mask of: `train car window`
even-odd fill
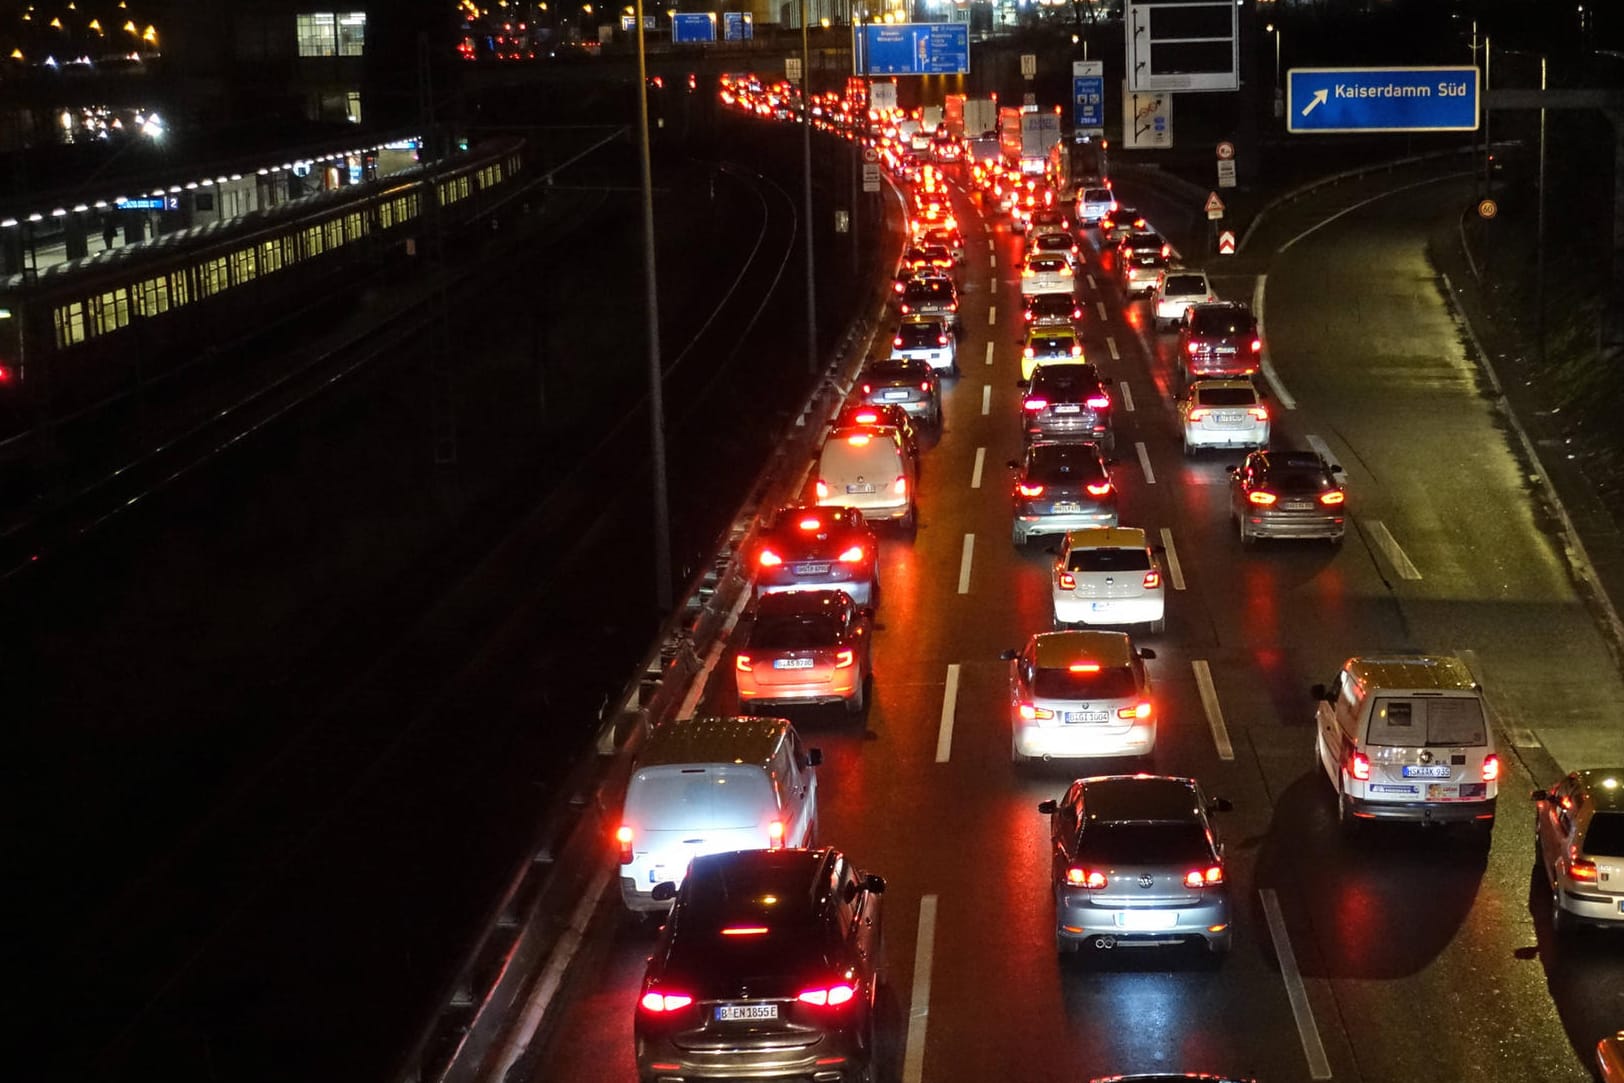
[[[344,226],[342,219],[336,218],[322,224],[323,233],[326,249],[338,248],[345,243]]]
[[[304,246],[302,256],[308,258],[320,254],[324,251],[321,226],[310,226],[304,232]]]
[[[169,307],[169,280],[165,277],[156,277],[136,283],[135,291],[135,305],[137,314],[143,317],[153,317],[167,311]]]
[[[234,285],[248,282],[257,277],[257,257],[256,250],[250,247],[237,251],[230,256],[231,272],[231,278]]]
[[[129,300],[127,291],[121,288],[116,290],[103,293],[92,299],[92,325],[97,336],[114,332],[127,325],[130,321]]]
[[[345,217],[344,221],[346,241],[353,241],[361,239],[366,233],[366,219],[360,212],[352,212]]]
[[[74,301],[57,306],[53,312],[56,345],[59,349],[83,342],[85,338],[84,306],[82,302]]]
[[[296,263],[299,257],[296,236],[289,235],[281,238],[282,260],[282,265],[290,265]]]
[[[191,283],[188,268],[183,268],[170,274],[169,278],[171,299],[174,307],[179,307],[190,303],[192,296]]]
[[[208,297],[219,293],[229,288],[231,284],[227,260],[223,257],[203,261],[199,266],[199,297]]]
[[[268,274],[279,270],[282,265],[282,249],[278,240],[270,240],[262,243],[259,248],[259,262],[263,272]]]

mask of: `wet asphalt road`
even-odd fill
[[[1195,776],[1235,805],[1223,818],[1237,930],[1233,954],[1218,968],[1194,954],[1120,950],[1060,963],[1053,950],[1046,819],[1033,806],[1100,764],[1017,773],[1009,761],[1007,666],[997,654],[1050,625],[1046,555],[1010,548],[1007,460],[1017,453],[1018,238],[959,200],[965,232],[963,377],[948,383],[945,431],[924,460],[918,538],[884,540],[874,696],[861,725],[833,710],[792,715],[822,750],[820,837],[886,877],[890,999],[882,1079],[939,1083],[976,1080],[1069,1081],[1130,1070],[1235,1071],[1275,1083],[1309,1080],[1584,1080],[1596,1039],[1624,1024],[1624,940],[1594,933],[1556,944],[1533,876],[1528,790],[1564,768],[1624,761],[1622,684],[1454,320],[1425,251],[1428,232],[1459,205],[1460,191],[1442,182],[1355,210],[1276,253],[1263,280],[1208,263],[1221,297],[1262,303],[1273,366],[1274,446],[1322,446],[1347,469],[1352,525],[1345,545],[1270,542],[1243,552],[1228,515],[1226,468],[1240,452],[1181,456],[1172,404],[1174,335],[1153,332],[1145,301],[1127,304],[1093,249],[1079,291],[1089,313],[1085,353],[1117,381],[1117,466],[1123,524],[1170,531],[1177,560],[1166,633],[1139,638],[1159,653],[1150,667],[1161,720],[1156,769]],[[1382,648],[1462,653],[1487,687],[1505,765],[1499,819],[1488,850],[1465,833],[1380,826],[1351,843],[1338,836],[1329,785],[1313,765],[1310,683],[1327,680],[1347,655]],[[625,917],[609,891],[528,1078],[564,1083],[635,1079],[631,1009],[653,931]],[[729,670],[717,668],[703,706],[714,712],[734,709]],[[937,898],[933,936],[921,937],[921,899]],[[956,699],[943,704],[949,666],[960,667]]]

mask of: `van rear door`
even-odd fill
[[[1480,700],[1474,697],[1443,696],[1414,693],[1403,696],[1383,696],[1378,692],[1371,708],[1366,736],[1366,749],[1372,770],[1366,794],[1373,800],[1422,801],[1482,800],[1491,795],[1483,773],[1485,757],[1492,751]]]
[[[622,876],[634,879],[641,891],[650,891],[655,884],[668,880],[680,884],[693,856],[769,846],[769,825],[781,815],[771,784],[760,766],[733,764],[658,765],[637,771],[628,787],[623,822],[632,829],[632,862],[622,867]]]

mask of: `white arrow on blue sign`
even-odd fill
[[[1389,68],[1291,69],[1287,74],[1286,120],[1289,133],[1477,131],[1480,124],[1479,71],[1474,66]]]

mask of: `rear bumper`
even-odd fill
[[[1118,525],[1118,512],[1114,509],[1103,511],[1070,513],[1044,516],[1015,516],[1013,523],[1013,533],[1024,539],[1041,535],[1063,534],[1076,529]]]
[[[756,1050],[746,1045],[712,1051],[681,1047],[669,1038],[646,1035],[639,1029],[635,1043],[639,1078],[646,1081],[680,1083],[696,1080],[810,1080],[816,1083],[838,1083],[854,1075],[872,1053],[863,1049],[856,1025],[803,1036],[801,1041],[787,1034],[783,1041]]]
[[[1184,429],[1184,440],[1193,448],[1208,448],[1264,447],[1269,443],[1270,429],[1267,425],[1234,429],[1207,429],[1195,424]]]
[[[1171,928],[1152,930],[1130,929],[1124,924],[1132,918],[1134,908],[1093,905],[1069,905],[1063,897],[1057,906],[1057,936],[1063,941],[1081,944],[1089,943],[1100,937],[1110,937],[1119,946],[1167,944],[1171,945],[1198,939],[1214,950],[1227,950],[1231,940],[1230,915],[1227,897],[1220,896],[1196,906],[1171,908],[1175,923]]]
[[[1558,886],[1559,903],[1563,910],[1584,921],[1603,924],[1624,926],[1624,911],[1619,908],[1624,896],[1607,896],[1590,889],[1577,890],[1565,884]]]
[[[1022,721],[1015,726],[1013,741],[1014,752],[1023,757],[1066,759],[1148,755],[1154,748],[1156,737],[1156,724],[1154,720],[1135,723],[1125,731],[1101,724],[1087,724],[1040,726]]]
[[[1346,520],[1342,517],[1327,517],[1311,519],[1290,519],[1266,515],[1248,515],[1247,521],[1252,534],[1259,538],[1316,539],[1332,539],[1344,537]]]
[[[1495,814],[1497,798],[1461,801],[1386,801],[1344,796],[1343,799],[1354,816],[1364,819],[1425,823],[1465,823],[1491,820]]]
[[[1056,595],[1053,600],[1055,619],[1059,624],[1112,625],[1151,623],[1164,619],[1165,598],[1156,596],[1122,599],[1079,599],[1067,596]]]
[[[906,497],[894,503],[888,495],[870,494],[835,494],[830,498],[819,502],[823,506],[844,506],[856,508],[862,512],[865,518],[870,521],[890,521],[905,518],[911,507],[911,503]]]

